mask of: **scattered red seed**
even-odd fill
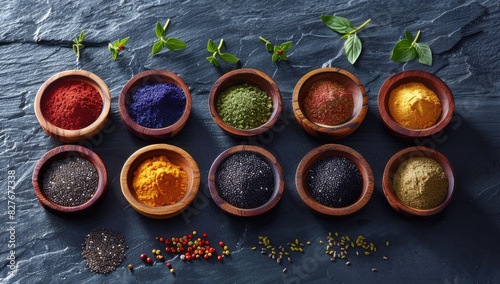
[[[225,243],[222,241],[220,241],[219,244],[219,246],[224,247]]]
[[[147,263],[150,264],[152,263],[152,259],[149,257],[147,257],[146,260]]]
[[[147,255],[145,254],[141,254],[140,256],[141,260],[146,261],[147,257]]]
[[[207,233],[203,233],[202,235],[204,239],[205,238],[207,237]]]
[[[224,260],[223,259],[223,256],[221,255],[220,255],[216,258],[220,261]]]

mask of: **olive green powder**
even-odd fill
[[[255,86],[246,83],[241,85],[233,86],[224,91],[218,98],[216,102],[216,108],[218,114],[224,122],[236,128],[243,129],[249,129],[256,128],[266,123],[269,119],[273,110],[272,100],[266,93]]]
[[[448,190],[448,179],[441,165],[433,159],[425,157],[415,157],[407,160],[400,165],[395,174],[393,181],[393,188],[396,195],[403,203],[411,207],[421,209],[429,209],[438,206],[446,197]]]

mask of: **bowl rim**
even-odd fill
[[[442,211],[450,202],[454,194],[455,177],[454,170],[450,161],[441,153],[435,149],[423,146],[411,146],[397,152],[389,159],[384,169],[382,181],[383,192],[388,202],[393,209],[408,216],[432,216]],[[434,208],[426,209],[420,209],[411,207],[401,202],[394,192],[392,186],[393,175],[402,163],[412,157],[428,157],[433,159],[439,163],[448,177],[448,191],[446,196],[442,203]]]
[[[160,219],[169,218],[179,214],[190,205],[195,198],[198,192],[200,183],[200,173],[198,165],[192,156],[185,150],[177,146],[164,143],[159,143],[146,146],[136,150],[133,154],[128,157],[123,166],[120,175],[120,184],[122,193],[125,198],[131,207],[143,215],[151,218]],[[133,173],[136,169],[132,169],[131,167],[134,162],[145,154],[154,151],[168,151],[183,158],[189,166],[189,169],[184,169],[184,171],[189,170],[193,178],[193,185],[187,189],[183,198],[176,203],[172,205],[157,206],[157,207],[148,205],[141,202],[134,197],[132,193],[133,189],[129,187],[128,180],[128,175]]]
[[[362,209],[368,202],[371,198],[374,188],[374,178],[372,170],[366,159],[357,151],[347,146],[339,144],[324,144],[309,151],[302,159],[297,168],[295,177],[296,189],[303,202],[312,210],[319,213],[330,216],[345,216],[353,214]],[[312,197],[308,192],[307,183],[304,178],[307,177],[307,173],[311,167],[320,159],[326,157],[331,157],[333,156],[341,156],[349,159],[355,164],[362,175],[363,179],[363,187],[359,198],[354,203],[344,207],[330,207],[319,202]],[[321,156],[326,154],[328,156]]]
[[[352,73],[344,69],[336,67],[322,67],[310,71],[301,77],[295,86],[293,91],[292,98],[293,109],[296,119],[305,130],[309,129],[308,133],[315,136],[320,136],[319,133],[327,135],[332,138],[339,139],[344,137],[352,133],[360,126],[368,111],[368,96],[364,87],[360,80]],[[299,96],[304,85],[313,78],[319,75],[326,74],[328,73],[333,73],[337,75],[339,74],[345,77],[354,83],[359,89],[359,93],[361,96],[361,108],[357,115],[351,117],[350,119],[343,123],[338,125],[329,125],[319,124],[311,121],[302,110]],[[352,95],[355,96],[358,92]]]
[[[78,142],[93,136],[103,128],[103,125],[107,119],[111,108],[111,98],[108,86],[106,84],[100,77],[89,71],[83,70],[66,70],[57,73],[48,78],[39,88],[35,97],[34,106],[35,115],[42,128],[57,139],[63,142]],[[48,120],[45,117],[41,108],[42,97],[47,93],[54,84],[65,80],[84,81],[82,82],[90,83],[99,93],[103,101],[103,107],[101,113],[95,121],[89,125],[83,128],[74,130],[64,129],[53,124]]]
[[[240,68],[228,72],[219,77],[213,85],[210,91],[208,103],[209,105],[209,110],[213,119],[222,130],[236,137],[243,138],[254,136],[256,136],[265,132],[272,128],[278,120],[282,114],[283,104],[281,92],[275,81],[269,76],[263,72],[252,68]],[[228,82],[240,76],[249,76],[263,79],[275,95],[266,92],[268,96],[272,99],[273,106],[273,110],[267,122],[258,127],[250,129],[240,129],[232,126],[223,121],[218,114],[216,107],[216,99],[218,95],[227,89],[227,87],[222,87]],[[236,80],[241,82],[241,84],[249,82],[244,79],[239,78]],[[251,83],[250,84],[255,86],[262,90],[258,85]],[[230,87],[235,85],[231,84]]]
[[[377,101],[379,112],[383,123],[390,131],[398,136],[409,138],[421,138],[431,136],[443,130],[448,125],[452,118],[455,107],[455,103],[453,94],[445,82],[435,75],[425,71],[417,70],[406,70],[393,75],[386,79],[380,88]],[[386,105],[390,95],[390,91],[401,84],[412,78],[418,78],[420,83],[424,84],[427,88],[431,89],[440,90],[439,92],[434,91],[442,103],[445,96],[448,103],[446,108],[442,107],[443,111],[446,110],[446,113],[442,113],[438,122],[432,126],[422,129],[413,129],[402,126],[393,119]]]
[[[136,135],[140,134],[154,139],[156,138],[160,139],[172,133],[175,133],[168,138],[173,136],[184,127],[187,122],[191,112],[192,106],[192,98],[189,88],[183,79],[178,75],[170,71],[162,69],[154,69],[141,72],[135,75],[130,79],[127,82],[123,87],[120,92],[118,100],[118,107],[120,116],[124,124]],[[168,126],[160,128],[151,128],[143,126],[133,120],[128,112],[127,99],[131,93],[130,94],[130,89],[139,82],[155,76],[166,78],[173,80],[169,83],[181,88],[185,95],[186,101],[186,105],[183,113],[179,119],[174,123]],[[161,80],[156,82],[161,83]]]
[[[107,185],[107,173],[105,165],[100,157],[96,153],[89,149],[79,145],[60,145],[46,152],[38,161],[33,172],[32,178],[32,182],[35,194],[40,203],[45,207],[56,212],[67,213],[74,213],[84,211],[93,206],[97,201],[101,199],[106,191]],[[43,176],[43,170],[50,165],[51,161],[55,159],[57,160],[64,159],[58,157],[65,154],[70,155],[71,153],[75,153],[79,156],[86,159],[92,163],[98,174],[98,185],[92,197],[83,204],[75,206],[66,206],[58,204],[45,197],[40,181]]]
[[[268,212],[275,207],[280,200],[284,191],[284,172],[282,167],[275,155],[262,147],[253,145],[239,145],[228,148],[219,154],[210,167],[208,178],[208,184],[210,195],[217,206],[225,212],[238,217],[251,217],[261,215]],[[274,174],[275,185],[273,193],[269,200],[259,207],[246,209],[237,207],[224,200],[219,194],[215,179],[216,181],[216,175],[220,165],[229,157],[237,153],[243,153],[246,152],[252,153],[257,155],[270,165]]]

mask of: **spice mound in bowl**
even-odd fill
[[[437,151],[433,149],[421,146],[416,146],[404,149],[393,155],[386,165],[383,176],[383,188],[384,194],[392,208],[405,215],[414,216],[431,216],[436,214],[443,210],[449,203],[453,194],[454,188],[454,175],[452,166],[446,157]]]
[[[189,88],[181,78],[173,73],[165,70],[150,70],[138,74],[131,78],[122,89],[120,94],[118,103],[120,116],[126,127],[135,135],[146,140],[157,140],[168,139],[179,133],[183,128],[187,122],[191,111],[192,102]]]
[[[49,78],[39,89],[36,96],[34,106],[36,117],[44,131],[52,137],[62,142],[69,143],[75,143],[92,137],[98,133],[105,125],[110,110],[111,100],[108,87],[100,78],[91,72],[80,70],[71,70],[58,73]]]
[[[296,186],[300,197],[309,208],[318,213],[331,216],[341,216],[353,214],[358,211],[367,204],[373,192],[374,183],[372,170],[366,160],[357,152],[351,148],[337,144],[325,144],[314,149],[305,155],[299,164],[296,173]]]
[[[120,180],[122,192],[125,198],[134,209],[145,216],[152,218],[159,219],[170,218],[182,212],[186,207],[190,205],[198,192],[200,181],[200,174],[198,166],[194,159],[184,150],[178,147],[167,144],[154,144],[142,148],[138,150],[129,157],[122,168]]]
[[[53,212],[66,213],[73,213],[85,211],[93,206],[102,197],[105,192],[107,184],[107,175],[105,167],[102,161],[96,153],[84,147],[76,145],[67,145],[54,148],[41,157],[35,167],[32,178],[32,181],[35,193],[40,203],[47,209]]]
[[[269,152],[263,148],[257,146],[243,145],[239,145],[228,149],[221,153],[215,160],[210,168],[208,182],[210,194],[215,203],[223,210],[228,213],[236,216],[247,217],[264,214],[273,208],[279,202],[284,190],[284,174],[281,166],[274,156]]]
[[[274,81],[267,75],[257,70],[248,68],[243,68],[228,72],[219,78],[214,84],[210,92],[209,103],[209,110],[214,120],[221,129],[227,133],[235,137],[242,138],[258,135],[267,131],[275,124],[282,112],[282,100],[280,90]]]
[[[427,137],[437,133],[445,128],[450,121],[453,114],[455,105],[453,96],[449,88],[441,79],[427,72],[415,70],[401,72],[390,77],[383,83],[379,92],[378,101],[378,106],[380,115],[385,126],[394,136],[406,139]]]
[[[293,108],[296,119],[305,131],[313,136],[334,139],[340,139],[354,132],[361,124],[367,112],[368,106],[368,98],[365,90],[362,84],[353,74],[339,68],[319,68],[308,73],[299,80],[294,89],[292,99]]]

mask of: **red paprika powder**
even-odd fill
[[[48,121],[58,127],[69,130],[81,129],[90,125],[98,118],[102,111],[103,107],[103,101],[101,96],[97,90],[90,84],[82,81],[71,80],[65,81],[57,82],[41,100],[41,109],[44,116]]]

